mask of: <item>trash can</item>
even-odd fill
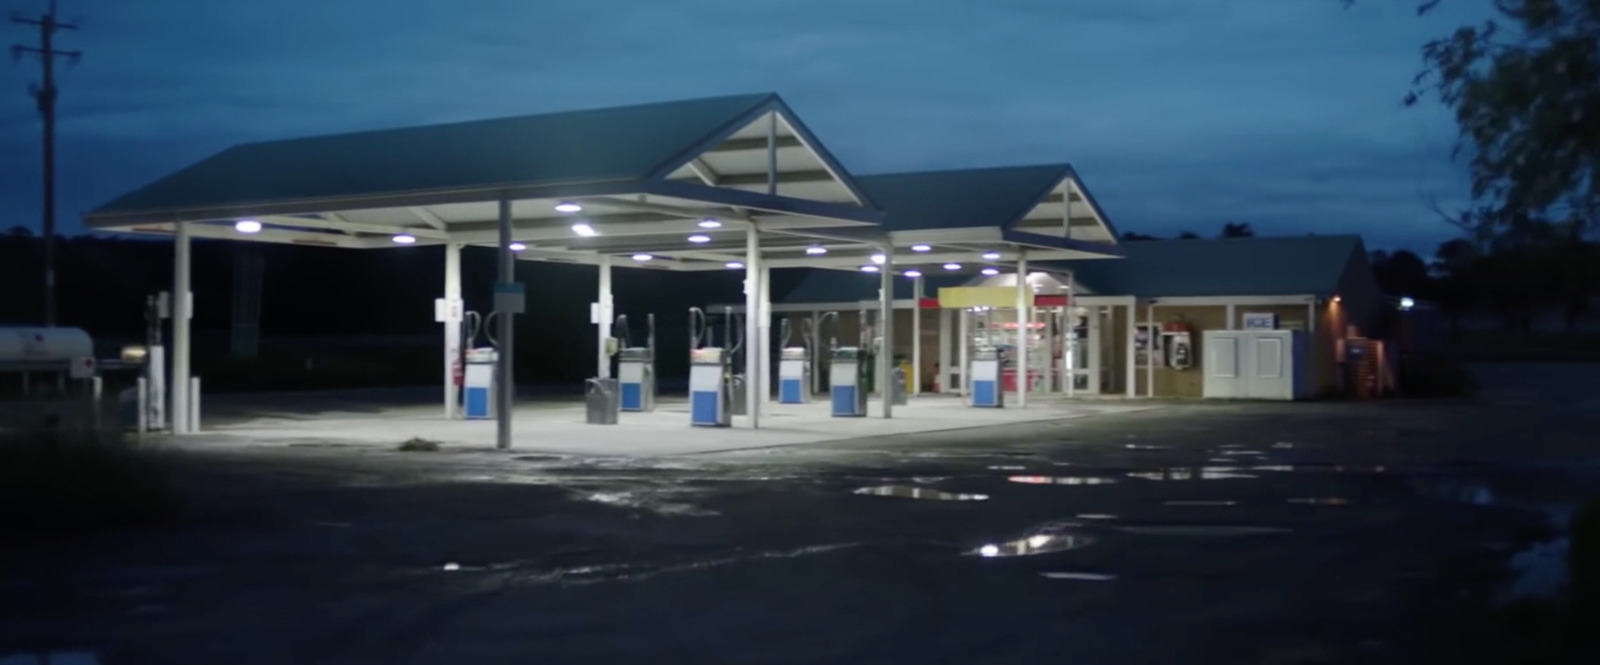
[[[906,385],[906,371],[900,367],[895,367],[891,372],[891,380],[889,384],[891,392],[891,397],[893,405],[906,405],[908,399]]]
[[[734,374],[729,377],[728,386],[729,398],[728,409],[729,415],[747,415],[747,404],[746,400],[747,384],[744,374]]]
[[[617,380],[610,378],[591,378],[586,381],[586,424],[614,425],[618,423],[620,408],[620,397]]]

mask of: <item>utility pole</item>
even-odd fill
[[[37,26],[39,30],[39,46],[14,45],[12,49],[14,57],[19,59],[26,54],[35,54],[41,59],[43,75],[41,83],[30,86],[30,94],[35,98],[43,123],[43,207],[42,235],[44,239],[44,322],[46,326],[56,326],[55,221],[55,171],[54,154],[55,106],[58,92],[55,84],[54,67],[55,59],[60,56],[74,63],[81,58],[82,52],[54,49],[54,34],[62,30],[77,30],[76,24],[59,22],[56,16],[56,0],[50,0],[47,12],[37,18],[18,16],[12,18],[13,23]]]

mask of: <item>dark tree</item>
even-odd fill
[[[1189,231],[1184,231],[1178,235],[1178,239],[1198,239],[1201,237],[1199,235]]]
[[[1121,240],[1127,242],[1138,241],[1156,240],[1155,236],[1129,231],[1124,231],[1121,236]]]
[[[1375,276],[1385,294],[1396,296],[1407,296],[1432,299],[1433,283],[1427,263],[1416,254],[1407,250],[1401,250],[1390,253],[1379,250],[1371,252],[1370,261]]]
[[[1219,235],[1222,238],[1236,238],[1253,237],[1255,234],[1250,224],[1245,222],[1230,222],[1225,223]]]

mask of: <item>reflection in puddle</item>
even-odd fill
[[[1290,449],[1294,448],[1294,444],[1290,442],[1277,442],[1272,445],[1272,448],[1279,449]]]
[[[1094,542],[1094,538],[1071,531],[1071,529],[1080,525],[1073,523],[1054,523],[1044,525],[1032,531],[1025,537],[1007,542],[986,544],[969,553],[987,558],[1000,557],[1029,556],[1059,552],[1088,546]]]
[[[1098,485],[1113,484],[1117,481],[1111,478],[1099,477],[1075,476],[1056,477],[1044,476],[1011,476],[1006,479],[1013,483],[1036,484],[1065,485]]]
[[[1126,533],[1145,535],[1200,536],[1242,536],[1292,533],[1292,529],[1276,527],[1214,525],[1135,525],[1129,526],[1114,527]]]
[[[1089,581],[1108,581],[1115,580],[1117,576],[1110,574],[1082,572],[1042,572],[1041,576],[1051,579],[1059,579]]]
[[[1287,502],[1296,504],[1313,505],[1336,506],[1348,505],[1350,502],[1346,499],[1338,497],[1305,497],[1301,498],[1289,498]]]
[[[1246,470],[1252,471],[1275,472],[1342,473],[1385,473],[1387,469],[1383,466],[1356,466],[1328,465],[1258,465],[1250,466]]]
[[[1238,501],[1228,500],[1174,500],[1163,502],[1163,505],[1172,506],[1194,507],[1217,506],[1233,506],[1238,505]]]
[[[1094,513],[1085,513],[1074,516],[1078,519],[1087,520],[1114,520],[1119,518],[1113,514]]]
[[[1131,444],[1125,444],[1125,448],[1129,450],[1151,451],[1164,450],[1170,449],[1166,446],[1145,444]]]
[[[1226,456],[1262,456],[1266,453],[1256,450],[1221,450],[1219,454]]]
[[[1237,472],[1244,469],[1237,467],[1215,466],[1190,468],[1174,467],[1152,472],[1130,472],[1126,474],[1130,477],[1159,481],[1212,480],[1235,479],[1250,479],[1258,476]]]
[[[977,494],[951,493],[933,489],[903,486],[878,486],[855,489],[853,493],[861,495],[886,496],[926,500],[965,501],[980,501],[989,499],[987,495]]]
[[[1025,470],[1026,466],[1014,465],[992,465],[987,467],[989,470],[1006,471],[1016,471]]]

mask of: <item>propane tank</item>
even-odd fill
[[[0,367],[7,365],[32,365],[54,363],[66,363],[79,358],[93,357],[93,343],[87,332],[79,328],[48,327],[0,327]]]

